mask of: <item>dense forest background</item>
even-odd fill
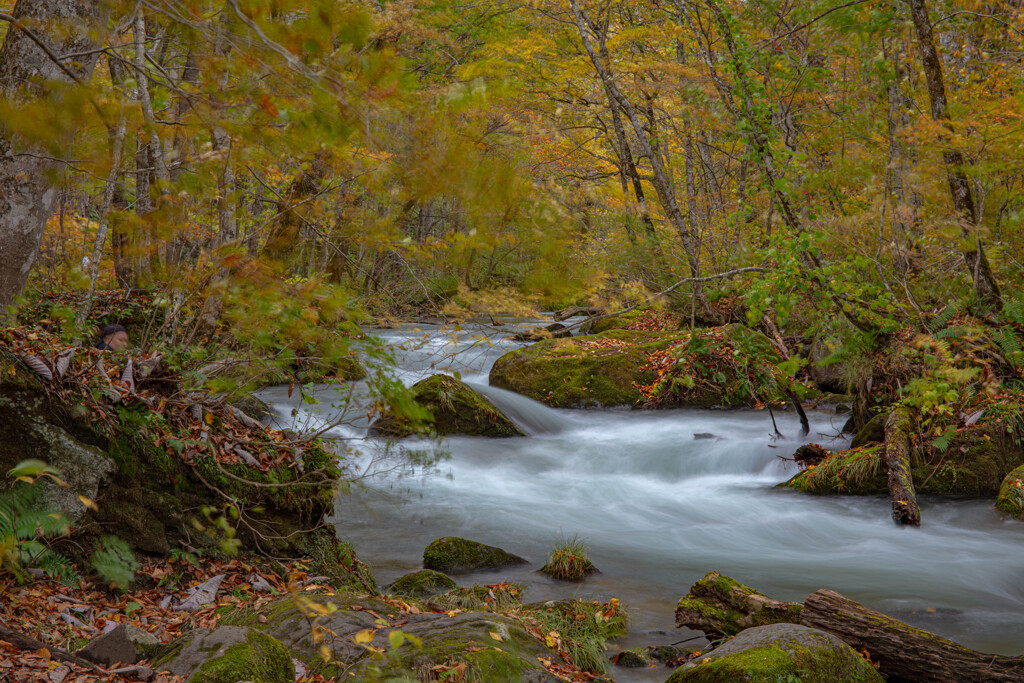
[[[0,304],[40,293],[122,288],[156,291],[173,322],[163,327],[164,338],[196,339],[224,322],[257,333],[272,309],[279,327],[313,316],[508,314],[586,302],[615,305],[671,288],[670,302],[698,324],[738,319],[813,334],[883,333],[905,323],[920,324],[948,304],[990,313],[1015,300],[1021,269],[1021,9],[1016,2],[579,2],[481,3],[417,2],[111,2],[49,0],[19,5],[3,25],[25,28],[8,39],[2,55],[5,215],[0,225],[4,254]]]

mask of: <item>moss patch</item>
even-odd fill
[[[545,340],[504,355],[495,362],[490,374],[490,384],[519,393],[554,407],[631,406],[640,401],[641,395],[638,387],[654,381],[656,376],[653,370],[645,369],[649,354],[680,343],[689,337],[688,333],[614,330],[599,334],[563,339]]]
[[[1024,464],[1009,473],[1004,479],[1001,485],[996,502],[997,508],[1020,519],[1024,519]]]
[[[490,401],[459,380],[446,375],[435,375],[417,383],[412,387],[416,404],[425,409],[432,419],[427,431],[440,435],[460,434],[477,436],[496,437],[524,436],[523,432]],[[373,426],[374,431],[385,436],[406,436],[419,430],[413,422],[393,412],[389,412],[382,416]]]
[[[223,655],[202,665],[196,673],[189,679],[191,683],[237,683],[237,681],[250,681],[254,683],[292,683],[295,679],[295,671],[291,655],[286,647],[279,641],[258,631],[250,630],[247,634],[245,642],[230,646]]]
[[[445,574],[428,569],[408,574],[400,578],[386,589],[389,593],[416,598],[424,598],[458,588],[458,584]]]
[[[453,537],[444,537],[434,541],[425,548],[423,555],[424,568],[447,573],[454,573],[507,567],[528,563],[524,559],[498,548],[474,541]]]

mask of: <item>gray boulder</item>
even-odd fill
[[[746,629],[718,648],[685,664],[670,676],[666,683],[680,683],[757,682],[797,680],[807,683],[882,683],[883,679],[867,660],[836,636],[828,633],[796,624],[781,623]]]
[[[133,665],[152,656],[159,647],[158,639],[142,629],[130,624],[121,624],[109,632],[94,639],[75,654],[106,668],[112,668],[115,664]]]
[[[236,683],[240,681],[251,681],[255,683],[292,683],[295,679],[295,667],[290,652],[281,641],[257,629],[241,626],[220,626],[215,629],[197,629],[168,644],[163,652],[154,659],[154,667],[186,678],[191,683]]]
[[[69,488],[63,488],[46,480],[44,499],[47,506],[63,514],[72,522],[78,521],[87,510],[78,497],[96,498],[99,487],[107,481],[116,468],[115,463],[98,449],[81,442],[61,426],[61,419],[51,414],[50,401],[46,390],[38,381],[18,375],[0,384],[0,474],[5,473],[21,461],[29,459],[40,460],[57,469]]]

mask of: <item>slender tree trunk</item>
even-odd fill
[[[88,82],[99,55],[93,52],[102,42],[107,19],[101,0],[19,0],[13,10],[13,19],[0,52],[0,96],[15,102],[30,102],[48,97],[60,98],[59,89],[41,83],[73,84]],[[62,162],[52,157],[52,152],[21,141],[0,122],[0,268],[0,317],[6,316],[5,310],[23,290],[38,252],[46,224],[52,213],[60,191],[53,183]],[[72,60],[58,61],[61,54],[85,54]],[[46,46],[44,51],[35,40]]]
[[[971,165],[961,151],[948,146],[943,153],[951,199],[963,234],[971,243],[964,251],[965,260],[972,278],[978,300],[987,307],[997,311],[1002,307],[1001,293],[975,228],[980,218],[977,214],[970,181],[966,171]],[[915,28],[930,100],[932,118],[952,133],[952,122],[949,113],[941,60],[935,46],[932,29],[925,0],[907,0]]]
[[[110,223],[110,217],[120,173],[121,161],[126,131],[125,110],[123,100],[117,125],[112,136],[111,165],[105,185],[96,239],[91,253],[89,266],[90,286],[86,297],[81,304],[76,315],[76,328],[81,329],[91,311],[92,303]]]
[[[616,79],[595,49],[588,28],[589,20],[578,0],[571,0],[571,6],[582,43],[603,86],[621,109],[632,128],[641,153],[648,158],[652,168],[652,175],[650,179],[666,216],[678,233],[685,252],[692,277],[700,277],[697,240],[690,230],[684,213],[680,207],[675,192],[675,186],[663,157],[649,133],[649,122],[645,123],[630,100],[624,96],[618,87]],[[705,299],[701,296],[700,305],[703,310],[709,308]]]

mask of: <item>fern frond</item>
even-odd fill
[[[951,304],[943,308],[928,324],[928,328],[933,334],[938,331],[946,327],[950,321],[954,318],[960,307]]]

